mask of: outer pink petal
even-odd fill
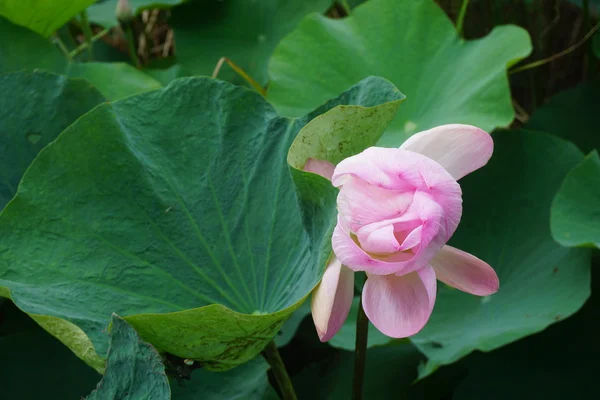
[[[320,339],[323,342],[330,340],[340,329],[347,317],[352,303],[354,291],[354,272],[341,264],[341,262],[334,256],[330,261],[326,269],[321,282],[313,291],[311,305],[312,317]]]
[[[415,134],[402,144],[400,149],[407,150],[424,155],[437,162],[442,166],[457,180],[485,165],[491,157],[493,150],[493,141],[491,135],[476,127],[468,125],[452,124],[439,126],[432,129]]]
[[[468,253],[450,246],[445,245],[438,253],[431,262],[431,264],[435,270],[437,278],[448,285],[468,293],[481,296],[486,296],[495,293],[499,288],[499,279],[494,269],[485,262],[474,256]]]
[[[435,302],[436,290],[436,284],[435,273],[430,266],[426,266],[420,270],[401,276],[391,275],[385,276],[369,275],[364,287],[362,295],[363,307],[368,318],[381,332],[390,337],[399,338],[411,336],[417,333],[424,327],[430,316]]]
[[[338,210],[350,224],[351,230],[355,232],[361,227],[368,224],[396,217],[402,214],[411,203],[413,196],[413,191],[406,192],[402,192],[394,190],[389,190],[374,186],[359,178],[350,176],[345,182],[341,189],[337,199]]]
[[[335,168],[335,165],[325,160],[320,160],[312,158],[309,158],[306,163],[304,167],[304,171],[311,172],[319,175],[331,181],[332,176]]]
[[[349,176],[359,177],[372,185],[394,190],[413,190],[417,188],[422,189],[433,187],[445,182],[455,182],[454,178],[437,162],[423,155],[414,152],[401,149],[391,148],[370,147],[359,154],[346,158],[337,165],[332,176],[332,184],[337,187],[344,185]]]

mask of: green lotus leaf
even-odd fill
[[[331,253],[330,236],[335,218],[336,190],[325,178],[287,166],[286,155],[299,131],[308,148],[317,137],[332,149],[326,155],[331,162],[365,149],[341,144],[354,137],[365,146],[375,143],[395,114],[403,95],[383,78],[367,78],[304,118],[292,119],[277,116],[272,106],[255,92],[208,78],[182,78],[165,88],[99,106],[76,121],[39,154],[23,178],[16,196],[0,215],[0,286],[6,287],[17,306],[28,313],[61,318],[85,332],[99,357],[106,357],[108,340],[105,332],[112,312],[122,315],[142,337],[160,351],[196,360],[210,370],[228,369],[256,357],[315,286]],[[295,160],[316,155],[296,144],[288,157]],[[343,128],[344,136],[337,131],[328,138],[332,123]],[[81,347],[71,349],[82,358]]]
[[[564,246],[588,246],[600,248],[600,158],[595,150],[569,172],[562,184],[553,202],[551,212],[551,225],[553,237]]]
[[[85,79],[92,83],[107,99],[116,100],[132,95],[159,88],[163,85],[160,82],[128,64],[120,62],[116,63],[89,62],[89,63],[69,63],[64,73],[69,76]]]
[[[0,15],[5,17],[14,23],[25,27],[35,32],[44,37],[48,37],[64,24],[88,7],[95,0],[55,0],[51,1],[35,0],[3,0],[0,4]]]
[[[0,96],[0,211],[15,194],[22,176],[40,150],[55,139],[60,133],[78,118],[105,100],[103,96],[87,82],[41,71],[30,72],[22,71],[0,75],[0,92],[12,94],[8,96]]]
[[[389,79],[407,95],[408,100],[380,141],[383,147],[397,147],[413,133],[448,123],[463,123],[475,125],[487,131],[510,124],[514,117],[506,69],[529,54],[531,46],[527,31],[515,26],[496,27],[487,37],[477,40],[465,41],[458,36],[452,23],[433,0],[398,1],[394,0],[371,0],[355,8],[349,17],[335,20],[319,15],[312,15],[306,19],[277,46],[269,65],[270,83],[267,96],[281,114],[289,116],[300,116],[355,82],[369,75],[377,75]]]
[[[280,40],[295,28],[298,23],[308,14],[314,12],[323,12],[332,5],[332,0],[264,0],[258,1],[236,0],[226,1],[192,1],[174,8],[172,21],[177,47],[177,59],[185,73],[193,75],[211,75],[221,57],[227,57],[262,85],[268,83],[267,68],[268,61]],[[225,64],[218,73],[219,78],[240,84],[245,82]],[[323,99],[298,116],[304,115],[327,100],[333,98],[364,77],[352,81],[333,95]]]
[[[3,39],[0,43],[0,73],[11,72],[24,69],[45,69],[55,73],[89,80],[108,100],[116,100],[131,95],[158,88],[162,86],[160,82],[141,71],[126,63],[110,63],[94,62],[86,63],[68,62],[67,58],[61,54],[57,48],[46,39],[24,28],[15,25],[0,17],[0,35]]]
[[[582,83],[572,89],[562,92],[551,98],[549,102],[537,108],[526,125],[526,129],[537,130],[557,135],[574,143],[586,154],[595,149],[600,149],[600,135],[596,126],[597,97],[600,92],[600,78],[591,81]]]

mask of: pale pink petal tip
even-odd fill
[[[304,167],[304,171],[311,172],[319,175],[331,181],[332,176],[335,168],[334,164],[331,163],[325,160],[320,160],[312,158],[309,158],[306,163]]]
[[[401,149],[419,153],[437,162],[442,166],[457,180],[485,165],[493,154],[493,141],[491,136],[486,132],[474,126],[457,124],[440,126],[415,134],[402,144]]]
[[[326,269],[321,282],[313,291],[311,303],[311,310],[314,323],[320,340],[323,342],[330,340],[340,329],[347,317],[352,303],[354,292],[354,275],[353,271],[342,265],[338,258],[332,257]]]
[[[493,268],[485,262],[474,256],[468,253],[450,246],[446,245],[437,254],[431,262],[431,264],[435,271],[437,278],[448,285],[468,293],[480,296],[488,296],[498,291],[499,287],[499,280],[497,275]]]
[[[431,267],[427,266],[419,270],[402,276],[390,275],[369,275],[363,289],[362,298],[363,305],[366,315],[376,328],[389,337],[398,338],[408,337],[416,334],[424,327],[430,316],[435,302],[436,294],[436,282],[435,273]]]

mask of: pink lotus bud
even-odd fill
[[[115,10],[115,14],[117,19],[120,23],[125,24],[130,23],[133,18],[133,13],[128,1],[129,0],[118,0],[118,2]]]
[[[462,192],[457,180],[487,163],[493,151],[493,141],[487,133],[475,127],[464,125],[445,125],[413,135],[399,149],[371,147],[361,153],[343,160],[336,166],[331,179],[333,185],[340,188],[338,199],[338,222],[333,234],[332,246],[339,262],[355,271],[366,271],[368,276],[361,296],[366,315],[381,332],[392,337],[406,337],[416,334],[429,319],[435,302],[436,290],[436,277],[447,284],[469,293],[484,296],[498,291],[499,282],[496,273],[488,264],[469,254],[445,245],[459,224],[462,213]],[[326,338],[333,336],[329,327]]]

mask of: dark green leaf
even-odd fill
[[[0,385],[2,392],[2,398],[7,400],[16,399],[22,400],[35,399],[80,399],[94,387],[101,376],[75,356],[70,350],[42,329],[29,317],[8,301],[0,306],[0,352],[3,365],[0,377]]]
[[[193,372],[190,381],[186,381],[179,384],[172,382],[172,400],[194,400],[198,399],[207,400],[262,400],[272,390],[268,380],[267,373],[269,366],[260,355],[253,360],[228,371],[222,372],[213,372],[201,369],[198,369]]]
[[[270,0],[252,1],[244,0],[210,1],[203,0],[190,2],[174,8],[172,24],[175,34],[178,61],[187,74],[198,75],[211,75],[221,57],[227,57],[262,85],[267,83],[267,63],[273,51],[281,39],[295,28],[299,21],[311,12],[324,12],[331,4],[332,0]],[[245,82],[224,64],[218,75],[219,78],[237,83]],[[340,89],[332,96],[325,98],[297,116],[303,115],[327,100],[336,96],[360,79],[356,79]]]
[[[141,340],[135,330],[124,320],[113,313],[110,335],[110,345],[107,358],[106,373],[94,391],[88,396],[86,400],[112,400],[116,399],[123,400],[163,400],[170,399],[170,387],[160,355],[151,345]]]
[[[369,349],[366,356],[366,372],[364,382],[364,399],[383,400],[401,398],[406,398],[407,389],[416,377],[418,364],[423,361],[423,357],[416,348],[406,340],[397,344]],[[334,356],[312,365],[304,370],[292,380],[300,399],[314,399],[345,400],[351,398],[354,357],[354,352],[339,351]]]
[[[600,248],[600,158],[597,151],[593,151],[580,163],[571,170],[563,182],[552,204],[551,225],[553,237],[564,246],[595,246]]]
[[[585,82],[573,89],[557,94],[546,104],[538,108],[527,123],[526,128],[555,134],[573,142],[586,154],[595,149],[600,149],[600,133],[597,128],[597,99],[600,92],[600,79],[590,82]]]
[[[67,127],[82,115],[104,101],[102,95],[88,83],[82,80],[68,78],[41,71],[34,72],[18,72],[0,75],[0,92],[12,95],[0,96],[0,212],[15,194],[19,183],[24,173],[40,150],[51,142]]]
[[[61,54],[57,48],[47,40],[26,29],[14,25],[0,17],[0,35],[4,40],[0,41],[0,73],[10,72],[25,69],[44,69],[56,73],[85,79],[91,82],[108,100],[116,100],[131,95],[158,88],[162,86],[160,82],[150,76],[128,64],[122,63],[84,63],[68,62],[67,58]]]
[[[0,42],[0,73],[2,73],[24,69],[32,69],[39,68],[51,71],[62,70],[66,62],[65,58],[48,40],[25,28],[15,25],[4,18],[0,17],[0,36],[2,39]]]
[[[594,275],[593,282],[592,296],[580,311],[566,320],[550,327],[542,332],[487,354],[475,354],[467,359],[470,370],[468,377],[456,390],[454,400],[477,400],[481,399],[498,400],[510,399],[519,400],[542,399],[546,400],[581,399],[592,399],[600,388],[597,379],[597,359],[588,355],[600,354],[600,343],[597,339],[597,331],[594,324],[598,321],[600,278]]]

